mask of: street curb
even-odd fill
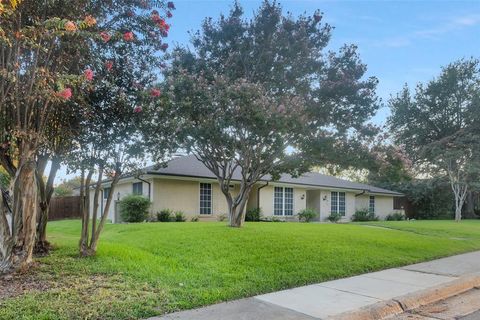
[[[480,286],[480,273],[474,273],[459,278],[450,282],[402,296],[361,308],[357,310],[343,313],[327,318],[330,320],[380,320],[410,310],[442,300],[451,297]]]

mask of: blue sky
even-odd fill
[[[313,14],[317,8],[324,13],[324,21],[335,27],[330,47],[333,51],[346,43],[357,44],[362,59],[368,66],[368,75],[374,75],[379,79],[378,94],[385,102],[392,93],[398,92],[406,82],[410,85],[430,80],[440,72],[440,67],[460,58],[474,56],[480,58],[480,1],[319,1],[286,0],[280,1],[285,11],[289,11],[296,15],[304,13]],[[170,45],[179,44],[188,45],[190,38],[187,32],[199,30],[204,17],[218,18],[221,13],[228,14],[233,1],[176,0],[174,16],[170,21],[172,26],[168,40]],[[253,12],[261,5],[261,0],[242,0],[241,3],[247,16],[252,16]],[[381,108],[373,121],[378,124],[383,124],[388,114],[388,108]],[[63,166],[58,180],[74,176],[67,174]]]
[[[345,43],[358,45],[361,58],[368,66],[368,75],[375,75],[379,80],[378,95],[385,100],[393,93],[398,92],[404,84],[414,85],[418,82],[428,81],[440,72],[440,67],[460,58],[473,56],[480,57],[480,0],[474,1],[356,1],[284,0],[279,2],[285,11],[289,11],[296,15],[304,13],[313,14],[317,8],[324,13],[324,21],[335,27],[330,47],[333,51]],[[233,1],[177,0],[170,34],[168,40],[169,44],[189,44],[188,31],[195,31],[199,29],[203,19],[208,16],[216,18],[222,13],[228,14]],[[247,16],[251,16],[260,5],[262,0],[240,1]],[[374,119],[377,124],[384,123],[389,110],[383,107]]]

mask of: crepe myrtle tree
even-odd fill
[[[79,251],[81,256],[90,256],[95,254],[101,232],[106,222],[118,181],[124,173],[136,171],[142,164],[144,148],[140,128],[140,124],[146,120],[144,109],[148,109],[151,104],[161,97],[161,91],[154,86],[157,72],[162,65],[159,55],[169,47],[161,39],[168,36],[169,26],[165,20],[172,16],[171,12],[174,8],[174,4],[154,1],[130,1],[129,6],[113,12],[109,15],[108,20],[99,26],[111,29],[101,31],[100,36],[94,44],[89,56],[89,67],[84,71],[88,81],[83,90],[82,100],[77,102],[88,110],[75,143],[79,148],[72,153],[69,162],[71,168],[80,170],[81,174],[80,196],[82,200],[82,227]],[[110,192],[103,209],[99,207],[104,177],[109,179]]]
[[[216,176],[229,207],[230,226],[241,227],[244,221],[244,209],[253,185],[263,178],[276,179],[283,173],[298,174],[306,170],[313,159],[320,159],[324,162],[335,159],[338,137],[343,139],[343,146],[350,145],[356,130],[363,129],[364,122],[373,114],[377,107],[374,92],[377,81],[373,78],[362,80],[366,69],[360,62],[354,46],[346,46],[336,53],[324,51],[331,37],[331,26],[323,23],[320,12],[295,18],[289,14],[284,17],[280,6],[275,2],[265,1],[251,20],[244,19],[241,6],[235,2],[229,16],[222,16],[216,21],[210,18],[205,20],[200,31],[193,34],[192,49],[178,48],[170,55],[169,66],[165,72],[165,82],[164,89],[169,97],[168,108],[173,108],[178,116],[176,133],[186,149],[192,151],[201,162]],[[234,194],[229,187],[235,172],[240,175],[240,192]],[[311,156],[307,150],[316,152]]]
[[[393,113],[388,121],[396,143],[404,145],[407,152],[416,166],[421,168],[428,174],[435,176],[442,172],[449,178],[455,198],[455,216],[457,221],[461,219],[461,211],[469,186],[473,180],[468,177],[474,173],[478,160],[476,150],[479,146],[477,139],[480,113],[480,62],[476,59],[464,59],[452,63],[442,69],[440,76],[425,84],[418,84],[413,95],[407,86],[388,102]]]
[[[0,214],[0,273],[28,266],[32,260],[32,254],[36,237],[38,202],[37,156],[39,151],[46,144],[50,122],[57,108],[65,108],[64,103],[71,98],[73,89],[82,84],[84,76],[67,67],[74,61],[78,62],[81,49],[92,35],[96,20],[89,13],[85,6],[81,5],[68,8],[56,2],[13,1],[2,2],[3,6],[0,12],[0,139],[0,164],[11,177],[11,196],[12,222],[11,227],[7,224],[4,210]],[[74,45],[78,50],[71,50]]]

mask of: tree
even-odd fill
[[[461,220],[461,211],[469,188],[474,187],[473,181],[477,180],[478,152],[478,123],[480,112],[480,62],[475,59],[457,61],[442,69],[441,75],[425,85],[419,84],[413,97],[407,86],[388,102],[393,113],[388,121],[396,143],[403,145],[415,164],[427,173],[433,176],[442,173],[449,178],[455,201],[455,220]]]
[[[144,150],[139,129],[141,123],[147,121],[144,110],[160,98],[161,93],[154,85],[156,73],[161,66],[159,57],[161,52],[166,50],[168,46],[160,40],[168,35],[169,27],[165,19],[172,16],[170,10],[174,9],[173,2],[143,1],[125,1],[124,5],[111,7],[103,22],[98,25],[102,31],[99,38],[92,46],[88,60],[88,67],[85,71],[89,81],[84,88],[83,100],[77,102],[88,110],[75,141],[77,148],[70,156],[68,161],[70,168],[81,170],[80,189],[82,217],[82,227],[79,250],[81,256],[90,256],[96,253],[99,238],[107,219],[116,186],[122,174],[134,172],[142,163]],[[101,215],[98,214],[101,191],[104,177],[110,180],[110,191]],[[90,202],[94,204],[90,212]],[[164,149],[159,145],[159,152]],[[163,18],[158,11],[162,10]]]
[[[37,208],[38,204],[37,173],[37,153],[44,145],[49,121],[54,110],[62,106],[72,95],[72,89],[83,81],[83,76],[71,72],[68,67],[74,61],[78,61],[78,56],[86,38],[90,36],[89,29],[95,25],[95,19],[89,16],[85,6],[65,6],[56,2],[44,2],[40,3],[32,1],[11,1],[12,5],[5,3],[0,13],[0,43],[1,47],[0,64],[0,125],[1,129],[0,144],[0,163],[12,179],[12,229],[7,225],[5,217],[0,217],[0,248],[0,272],[27,266],[32,260],[32,254],[36,236]],[[71,51],[72,47],[79,49]]]
[[[79,188],[81,184],[80,178],[81,177],[77,176],[70,179],[66,180],[54,187],[54,196],[59,197],[72,195],[75,188]]]
[[[252,20],[244,20],[242,8],[236,2],[228,17],[222,16],[216,22],[209,18],[204,21],[202,30],[194,34],[192,39],[193,51],[178,47],[171,56],[171,65],[165,72],[164,90],[170,99],[161,109],[173,109],[178,116],[176,133],[186,149],[192,152],[216,177],[229,206],[230,226],[242,227],[248,196],[254,185],[262,178],[269,177],[275,180],[282,173],[298,174],[307,169],[310,161],[314,158],[324,162],[332,161],[337,148],[352,146],[352,138],[377,108],[374,92],[377,81],[373,78],[361,80],[367,68],[360,63],[354,46],[345,46],[337,53],[322,53],[329,42],[331,26],[321,23],[322,16],[317,12],[312,16],[301,16],[296,20],[290,15],[282,16],[281,6],[265,1]],[[240,179],[239,193],[234,193],[230,186],[233,179]],[[156,138],[150,135],[151,147],[149,151],[159,158],[154,149]],[[316,156],[306,157],[313,150]]]

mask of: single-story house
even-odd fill
[[[403,195],[400,193],[364,184],[349,181],[318,173],[307,173],[297,178],[285,174],[277,181],[262,180],[256,184],[250,194],[246,210],[254,208],[261,208],[264,217],[276,217],[287,220],[297,220],[296,214],[306,208],[311,208],[319,214],[317,220],[323,221],[332,213],[339,213],[345,220],[350,220],[355,211],[365,209],[369,210],[381,218],[385,218],[389,214],[396,212],[404,213],[399,200]],[[167,166],[162,168],[148,167],[140,177],[126,175],[118,183],[114,191],[113,202],[108,213],[108,219],[115,223],[121,222],[118,206],[118,202],[125,196],[131,194],[143,195],[152,201],[151,214],[153,215],[163,209],[170,209],[176,211],[182,211],[188,219],[197,215],[200,220],[215,220],[221,215],[226,215],[228,210],[225,198],[214,175],[193,155],[188,155],[175,158],[168,162]],[[105,181],[102,186],[101,202],[99,215],[103,213],[103,209],[110,190],[110,181]],[[232,180],[231,187],[234,193],[239,190],[239,183],[238,176],[234,176],[237,180]],[[93,206],[93,189],[90,206]]]

